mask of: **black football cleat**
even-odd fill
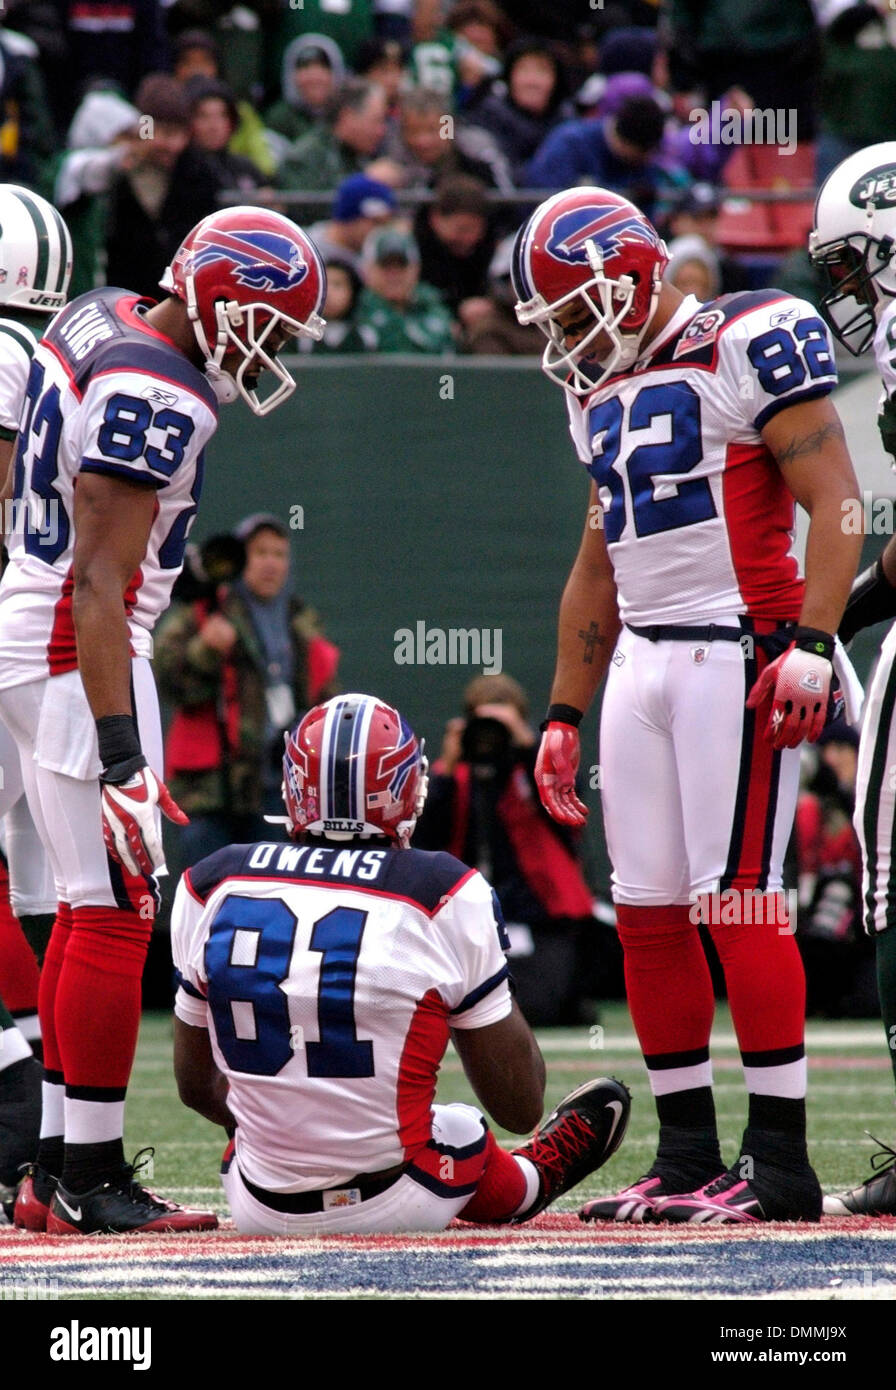
[[[824,1214],[841,1216],[856,1215],[876,1217],[896,1215],[896,1150],[869,1135],[880,1145],[880,1150],[873,1156],[871,1162],[874,1173],[859,1186],[843,1193],[824,1196]]]
[[[46,1223],[47,1234],[119,1234],[149,1232],[174,1232],[214,1230],[219,1225],[215,1213],[184,1208],[145,1189],[135,1181],[135,1173],[153,1153],[152,1148],[137,1154],[133,1164],[123,1166],[119,1173],[84,1193],[72,1194],[59,1183],[52,1199]]]
[[[537,1168],[541,1182],[541,1191],[535,1203],[522,1215],[515,1218],[515,1223],[530,1220],[557,1198],[578,1184],[604,1164],[618,1148],[624,1138],[630,1114],[631,1094],[624,1084],[612,1078],[600,1078],[581,1085],[561,1102],[527,1143],[512,1152],[527,1159]]]

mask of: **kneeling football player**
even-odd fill
[[[447,854],[413,850],[409,842],[426,794],[426,762],[417,739],[398,712],[373,697],[348,693],[311,710],[286,740],[284,795],[293,842],[229,846],[191,867],[179,884],[172,921],[172,946],[180,983],[175,1004],[175,1072],[183,1102],[231,1133],[221,1175],[236,1227],[245,1233],[440,1231],[455,1217],[476,1222],[526,1221],[602,1165],[620,1145],[629,1118],[629,1090],[613,1079],[590,1080],[565,1099],[527,1143],[509,1153],[498,1145],[479,1110],[466,1104],[433,1105],[438,1068],[451,1037],[476,1096],[497,1123],[515,1133],[529,1132],[542,1114],[546,1070],[537,1044],[510,992],[504,951],[508,943],[497,898],[480,873]]]

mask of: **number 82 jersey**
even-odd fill
[[[205,377],[168,338],[154,330],[141,315],[141,300],[121,290],[109,289],[79,297],[56,317],[32,359],[15,464],[15,490],[8,544],[10,561],[0,587],[0,685],[7,687],[76,669],[77,655],[72,615],[75,489],[80,474],[92,472],[155,489],[156,505],[146,552],[124,595],[133,656],[151,656],[151,630],[169,602],[171,588],[182,566],[184,550],[201,491],[203,451],[217,424],[217,401]]]
[[[838,381],[827,327],[810,304],[773,290],[725,296],[702,306],[690,295],[631,370],[609,379],[583,400],[567,397],[572,435],[579,457],[595,481],[601,508],[588,522],[603,529],[614,570],[621,620],[632,625],[686,624],[742,615],[778,621],[792,620],[799,615],[804,585],[794,550],[794,500],[760,432],[779,410],[828,394]]]

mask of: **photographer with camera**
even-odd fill
[[[178,599],[159,628],[155,648],[155,668],[160,692],[176,709],[166,738],[166,781],[191,822],[178,831],[178,856],[184,868],[229,843],[277,839],[281,833],[263,820],[265,814],[283,815],[281,797],[283,734],[309,707],[336,694],[339,650],[322,636],[317,615],[289,591],[290,548],[288,528],[275,515],[260,512],[242,520],[232,536],[213,537],[203,545],[199,563],[174,596]]]
[[[528,722],[529,701],[520,683],[504,674],[477,676],[464,691],[465,716],[448,721],[439,760],[431,768],[428,800],[414,836],[417,848],[448,851],[479,870],[498,893],[511,941],[511,967],[521,1008],[534,1026],[579,1022],[584,983],[600,929],[592,914],[593,896],[584,880],[575,833],[553,821],[540,804],[534,779],[538,737]]]

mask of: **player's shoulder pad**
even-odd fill
[[[725,315],[719,332],[726,333],[737,327],[747,336],[751,336],[757,332],[782,327],[786,329],[801,319],[819,319],[819,310],[808,301],[779,290],[770,289],[723,295],[712,306]]]
[[[226,879],[240,874],[244,867],[248,855],[256,846],[248,844],[238,844],[224,847],[201,860],[185,872],[184,877],[190,895],[204,904],[217,887]]]
[[[726,338],[749,336],[761,328],[775,327],[778,322],[791,322],[802,316],[801,309],[816,317],[818,313],[813,307],[780,291],[769,289],[725,294],[703,304],[674,337],[661,348],[651,360],[651,366],[658,367],[675,364],[714,368],[721,342]]]
[[[176,405],[179,391],[186,390],[199,398],[217,419],[218,403],[209,381],[171,341],[154,330],[136,311],[141,299],[132,293],[117,288],[106,288],[79,297],[59,313],[45,337],[51,349],[62,363],[79,393],[83,394],[92,379],[101,374],[119,372],[138,373],[149,378],[141,395],[157,407]]]
[[[442,851],[427,851],[410,848],[394,855],[389,866],[387,889],[399,896],[411,899],[432,917],[477,872],[449,853]]]
[[[20,349],[29,360],[32,358],[37,345],[38,339],[31,329],[22,323],[10,318],[0,317],[0,340],[5,340],[5,344]]]

